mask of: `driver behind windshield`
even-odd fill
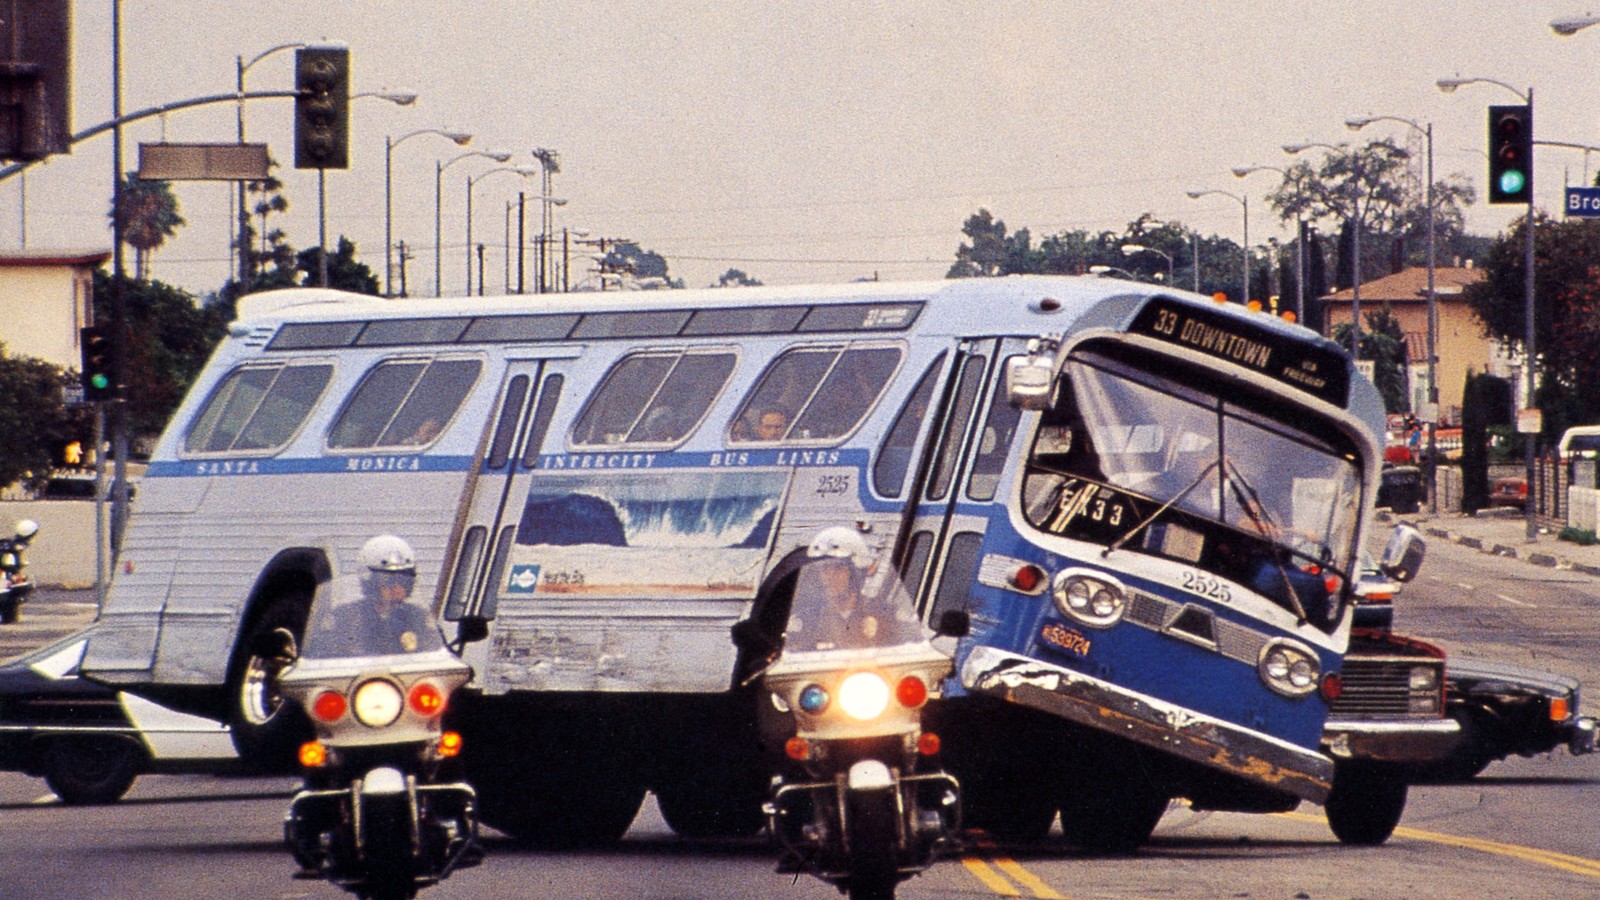
[[[412,601],[412,591],[416,578],[415,556],[408,542],[394,535],[381,535],[368,540],[359,553],[363,568],[360,599],[334,609],[330,640],[339,655],[383,655],[415,652],[423,642],[426,630],[432,627],[428,614],[421,604]]]

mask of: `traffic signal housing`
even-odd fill
[[[349,53],[348,48],[335,46],[313,46],[296,50],[295,149],[295,167],[299,169],[347,169],[348,165]]]
[[[1532,126],[1530,105],[1489,106],[1489,204],[1528,204],[1532,197]]]
[[[97,402],[114,399],[115,383],[113,376],[112,343],[109,329],[104,326],[88,326],[80,329],[81,364],[81,381],[85,401]]]

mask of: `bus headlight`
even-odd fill
[[[380,679],[372,679],[360,684],[353,693],[352,707],[357,720],[370,727],[385,727],[396,721],[402,712],[404,699],[399,688],[391,682]]]
[[[856,672],[846,677],[839,687],[839,702],[842,709],[851,717],[861,721],[868,721],[881,715],[887,708],[891,694],[888,683],[878,674],[871,672]]]
[[[1127,608],[1126,593],[1120,585],[1107,579],[1087,574],[1082,570],[1069,569],[1056,574],[1052,584],[1052,596],[1056,606],[1063,615],[1089,626],[1097,628],[1107,628],[1121,620]]]
[[[1314,653],[1301,645],[1282,640],[1269,641],[1258,659],[1258,672],[1262,681],[1275,692],[1288,697],[1300,697],[1310,693],[1317,688],[1320,677],[1320,664]]]

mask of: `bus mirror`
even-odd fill
[[[488,621],[478,616],[468,616],[459,620],[457,631],[457,641],[461,644],[471,643],[483,640],[488,636]]]
[[[1048,408],[1054,371],[1053,359],[1046,356],[1014,356],[1006,362],[1006,387],[1009,401],[1020,408],[1030,410],[1042,410]]]
[[[937,636],[960,638],[968,635],[970,628],[970,618],[967,612],[959,610],[947,610],[941,616],[937,624],[936,631]]]
[[[1398,582],[1404,583],[1413,580],[1419,571],[1425,557],[1426,543],[1421,533],[1411,526],[1402,524],[1395,527],[1384,551],[1380,564],[1380,569],[1384,575]]]

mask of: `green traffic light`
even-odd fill
[[[1522,171],[1514,169],[1509,169],[1501,173],[1499,181],[1499,189],[1503,194],[1514,195],[1522,192],[1526,183],[1526,178]]]
[[[110,383],[108,377],[104,374],[96,373],[89,379],[91,387],[97,390],[104,390],[108,388]]]

